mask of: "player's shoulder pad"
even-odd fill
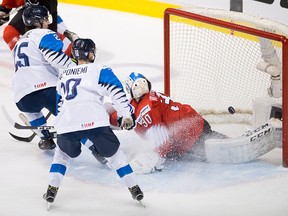
[[[63,47],[63,43],[59,37],[56,32],[46,29],[39,29],[45,31],[41,32],[43,35],[40,41],[39,46],[40,49],[49,49],[56,52],[61,51]]]

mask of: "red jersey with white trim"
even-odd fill
[[[139,102],[133,99],[131,103],[135,110],[134,112],[136,117],[136,125],[134,129],[136,133],[145,138],[154,142],[155,149],[161,157],[166,157],[167,154],[171,153],[182,154],[191,150],[193,146],[203,132],[204,120],[202,116],[198,113],[189,105],[172,101],[169,97],[157,92],[151,90],[151,91],[144,96]]]

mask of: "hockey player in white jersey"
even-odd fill
[[[110,127],[109,116],[104,105],[104,97],[109,97],[114,105],[120,117],[121,126],[125,129],[130,130],[134,127],[135,121],[132,108],[128,101],[122,85],[118,78],[114,74],[111,68],[99,65],[94,63],[96,46],[91,39],[78,39],[73,42],[72,51],[73,56],[77,61],[78,66],[71,67],[65,70],[60,74],[57,86],[57,92],[59,95],[59,111],[54,122],[54,125],[57,131],[57,146],[52,164],[49,172],[48,187],[47,191],[44,195],[44,199],[48,202],[48,207],[54,200],[65,173],[67,165],[71,158],[75,158],[79,156],[81,152],[81,141],[88,139],[92,142],[97,152],[108,161],[109,167],[116,171],[119,177],[124,180],[134,200],[141,201],[143,198],[143,193],[138,185],[133,172],[130,166],[126,161],[126,156],[119,148],[120,144],[118,139]]]
[[[42,112],[42,108],[47,108],[52,114],[56,115],[56,84],[58,79],[59,71],[58,69],[63,69],[76,64],[62,51],[63,43],[55,32],[48,29],[48,26],[50,22],[50,15],[48,10],[46,7],[39,5],[30,5],[25,8],[22,18],[25,25],[26,25],[27,31],[17,43],[14,49],[14,55],[15,73],[13,77],[14,100],[18,109],[24,113],[32,126],[46,125],[46,120]],[[55,144],[48,130],[36,130],[35,132],[40,136],[41,140],[38,145],[40,149],[51,149],[55,148]]]

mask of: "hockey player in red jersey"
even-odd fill
[[[44,6],[48,9],[52,16],[53,22],[49,25],[49,29],[50,29],[58,33],[59,36],[64,43],[63,50],[67,55],[71,56],[71,51],[72,41],[79,37],[74,33],[69,31],[61,18],[58,14],[57,9],[58,4],[58,0],[48,0],[50,1],[44,0],[3,0],[0,6],[0,26],[6,23],[10,20],[10,13],[13,8],[18,10],[9,23],[5,28],[3,32],[3,39],[12,51],[16,43],[19,39],[20,35],[24,35],[25,31],[25,26],[22,20],[22,16],[25,6],[32,4],[38,4]]]
[[[204,141],[210,138],[223,138],[227,136],[212,130],[209,124],[198,112],[193,109],[190,105],[172,101],[169,97],[161,93],[152,90],[150,81],[141,74],[133,72],[131,73],[126,81],[126,89],[128,93],[130,93],[132,99],[130,103],[135,108],[134,113],[136,117],[136,124],[134,129],[137,134],[153,143],[155,152],[157,152],[159,159],[154,166],[158,166],[165,161],[166,158],[177,158],[183,156],[184,154],[194,152],[194,160],[205,160],[204,147]],[[117,126],[117,113],[113,112],[110,116],[111,125]],[[135,163],[131,162],[136,170],[135,166],[141,167],[141,169],[146,166],[137,157]],[[137,171],[147,173],[151,167],[151,172],[155,168],[150,166],[147,170],[139,170]]]

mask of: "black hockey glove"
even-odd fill
[[[9,14],[11,10],[12,9],[7,9],[6,7],[2,6],[0,6],[0,26],[1,26],[9,21],[10,17]]]
[[[68,30],[65,30],[64,35],[66,37],[73,43],[75,40],[79,38],[78,35],[75,34],[75,33]]]
[[[118,121],[118,126],[127,130],[130,130],[134,128],[135,124],[135,120],[136,118],[134,113],[132,114],[131,115],[131,116],[123,118],[123,117],[118,118],[117,123]]]

